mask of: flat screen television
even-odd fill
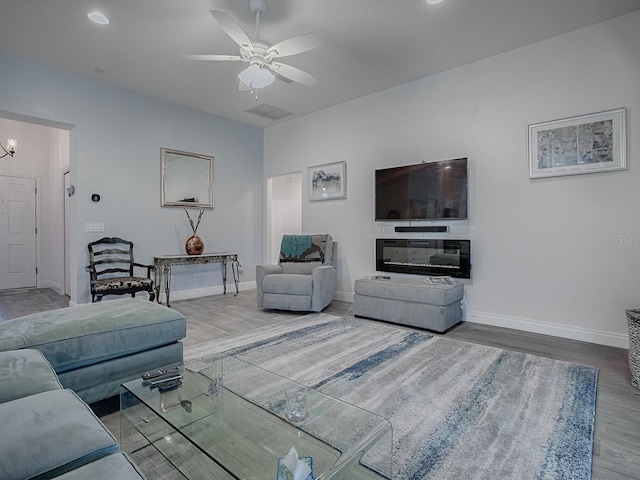
[[[416,220],[463,220],[468,218],[467,189],[467,158],[455,159],[375,170],[375,221]]]

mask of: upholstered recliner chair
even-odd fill
[[[321,312],[331,302],[335,294],[337,283],[337,272],[335,266],[335,261],[337,257],[337,244],[328,233],[317,235],[284,235],[282,241],[279,261],[278,265],[257,265],[256,270],[257,296],[257,306],[272,309]]]

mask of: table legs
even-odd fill
[[[237,296],[239,292],[239,260],[234,260],[231,265],[232,271],[235,287],[235,292],[234,296]],[[223,294],[226,294],[227,267],[227,262],[226,260],[222,262],[223,291]]]
[[[164,288],[166,296],[166,304],[168,308],[170,305],[169,300],[170,296],[171,274],[171,265],[163,265],[161,266],[155,266],[155,287],[156,299],[157,303],[161,304],[160,295],[160,291],[163,279],[164,275]]]
[[[156,301],[161,305],[160,294],[161,287],[164,286],[167,307],[170,307],[171,264],[163,264],[154,266],[155,284],[154,288],[156,295]],[[235,296],[239,294],[239,284],[240,262],[236,259],[231,262],[232,271],[235,287]],[[223,293],[226,294],[227,268],[227,260],[223,259],[221,262],[221,269],[223,284]]]
[[[239,292],[239,271],[240,263],[237,259],[232,262],[232,270],[235,286],[235,295],[237,296]]]

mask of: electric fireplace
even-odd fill
[[[433,239],[380,239],[376,240],[376,271],[424,275],[444,275],[459,278],[471,278],[470,246],[471,240]]]

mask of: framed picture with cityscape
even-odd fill
[[[308,178],[309,201],[319,201],[346,198],[346,162],[342,161],[327,164],[309,167]]]
[[[528,138],[529,148],[529,177],[533,178],[580,174],[626,169],[626,131],[625,108],[612,110],[530,125]]]

